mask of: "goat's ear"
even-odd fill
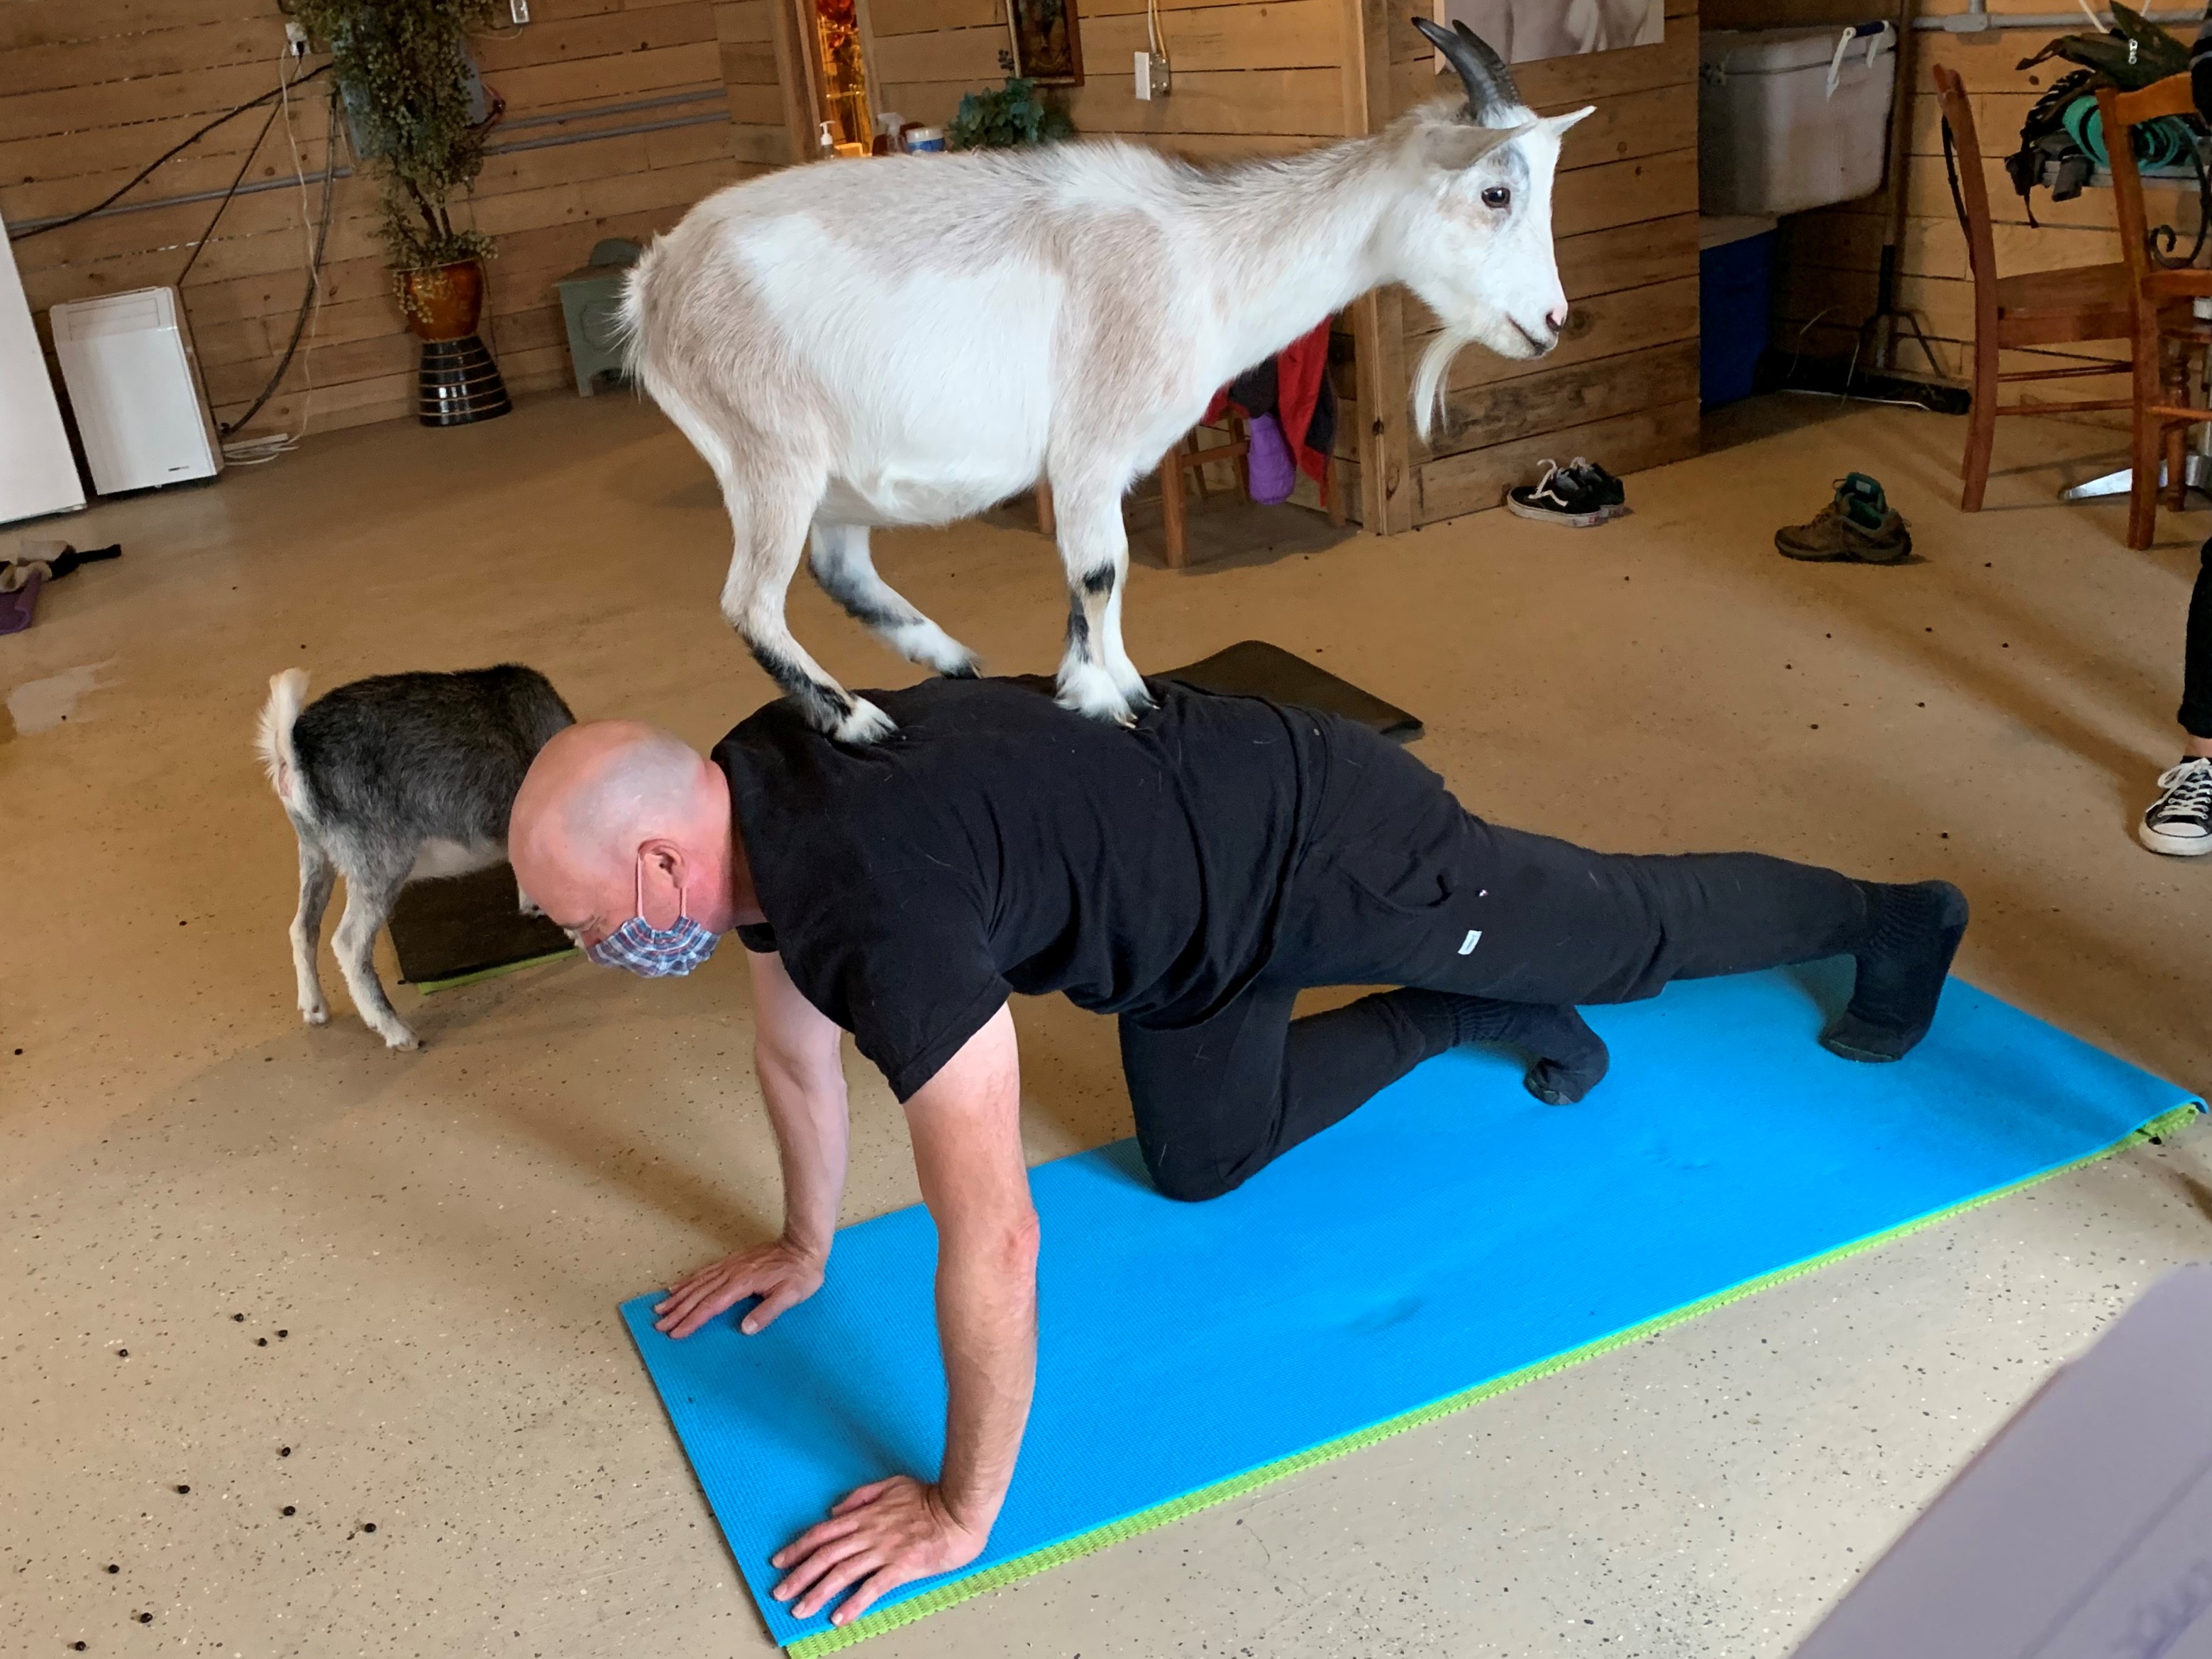
[[[1555,135],[1562,135],[1595,112],[1593,105],[1561,116],[1549,118],[1543,125],[1548,125]]]
[[[1429,127],[1423,134],[1422,156],[1426,164],[1449,173],[1461,172],[1527,131],[1528,127],[1508,131],[1478,126],[1460,120]]]

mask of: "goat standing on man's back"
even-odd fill
[[[951,676],[975,673],[975,659],[877,575],[867,545],[871,526],[951,523],[1048,479],[1071,599],[1058,699],[1084,714],[1127,724],[1150,702],[1122,645],[1120,617],[1128,558],[1121,501],[1133,482],[1199,420],[1215,390],[1376,285],[1404,282],[1443,322],[1415,379],[1414,409],[1424,436],[1451,356],[1470,342],[1518,359],[1548,352],[1567,318],[1550,236],[1550,196],[1563,132],[1587,112],[1540,118],[1526,107],[1504,63],[1474,34],[1414,21],[1459,70],[1468,100],[1417,109],[1382,134],[1273,161],[1204,171],[1127,143],[1075,143],[1031,151],[838,161],[789,169],[713,195],[648,250],[629,280],[624,314],[641,380],[716,473],[736,537],[720,607],[762,665],[825,733],[856,743],[881,738],[892,722],[830,678],[789,634],[784,599],[803,547],[823,589],[902,655]]]

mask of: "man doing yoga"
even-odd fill
[[[944,1462],[934,1482],[899,1474],[859,1488],[772,1559],[795,1613],[847,1622],[896,1585],[960,1567],[981,1553],[1012,1480],[1033,1389],[1036,1231],[1018,1131],[1019,1075],[1009,994],[1060,991],[1082,1007],[1115,1015],[1142,1158],[1163,1194],[1197,1201],[1231,1190],[1425,1060],[1465,1042],[1503,1042],[1528,1056],[1528,1086],[1547,1102],[1572,1103],[1601,1081],[1608,1057],[1574,1006],[1651,997],[1670,981],[1852,954],[1855,994],[1820,1041],[1847,1060],[1897,1060],[1925,1034],[1967,917],[1964,897],[1947,883],[1886,885],[1753,854],[1613,857],[1490,824],[1464,811],[1431,771],[1362,726],[1312,712],[1156,681],[1157,708],[1127,731],[1061,710],[1042,683],[945,678],[872,697],[898,725],[880,744],[840,747],[786,702],[770,703],[728,733],[708,760],[665,732],[625,721],[574,726],[544,746],[515,802],[509,847],[523,888],[599,961],[651,975],[690,971],[732,929],[750,953],[759,1083],[781,1148],[787,1212],[782,1237],[692,1273],[659,1305],[658,1328],[680,1338],[749,1297],[741,1328],[756,1333],[822,1284],[838,1215],[848,1143],[841,1028],[905,1103],[921,1190],[939,1230],[937,1312],[949,1397]],[[1301,988],[1373,984],[1402,987],[1293,1020]]]

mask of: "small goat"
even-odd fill
[[[415,1049],[418,1041],[392,1008],[374,968],[374,945],[403,887],[412,880],[465,874],[502,861],[512,807],[531,761],[554,734],[574,723],[573,714],[545,678],[525,666],[509,665],[458,673],[416,672],[372,678],[339,687],[302,708],[308,674],[298,667],[274,675],[257,736],[258,753],[299,840],[300,905],[290,931],[301,1013],[309,1025],[329,1018],[316,965],[321,927],[337,873],[347,880],[347,904],[332,944],[356,1011],[392,1048]]]
[[[1478,340],[1505,357],[1534,358],[1553,348],[1568,314],[1550,239],[1550,197],[1563,132],[1589,111],[1540,119],[1525,106],[1504,62],[1474,34],[1414,21],[1459,70],[1468,100],[1413,111],[1384,133],[1279,160],[1208,172],[1125,143],[1076,143],[1038,150],[828,162],[787,170],[710,196],[647,251],[629,280],[623,316],[638,377],[715,472],[735,534],[720,608],[761,665],[823,732],[854,743],[882,737],[892,722],[833,681],[789,634],[784,598],[805,545],[822,587],[900,653],[950,676],[975,672],[975,659],[878,577],[869,556],[869,526],[952,522],[1048,478],[1071,600],[1059,701],[1088,715],[1127,723],[1149,704],[1119,624],[1128,555],[1120,501],[1133,482],[1199,420],[1213,391],[1377,284],[1404,282],[1445,325],[1419,365],[1413,404],[1425,437],[1450,358]]]

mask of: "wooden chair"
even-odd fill
[[[2000,405],[1997,392],[2003,383],[2129,373],[2127,362],[2000,373],[2002,350],[2133,337],[2134,328],[2130,297],[2134,284],[2127,263],[1998,276],[1987,186],[1972,112],[1960,75],[1940,64],[1932,70],[1942,115],[1954,140],[1963,223],[1974,287],[1976,322],[1971,414],[1963,465],[1962,511],[1978,512],[1983,505],[1997,416],[2123,410],[2135,406],[2127,398]]]
[[[2197,350],[2212,343],[2212,324],[2196,317],[2192,301],[2212,297],[2212,271],[2202,268],[2166,269],[2153,263],[2141,177],[2130,143],[2134,126],[2159,118],[2196,114],[2190,75],[2180,73],[2133,93],[2121,94],[2106,86],[2097,93],[2113,182],[2116,216],[2130,276],[2134,388],[2128,546],[2147,549],[2154,535],[2161,450],[2171,508],[2180,508],[2186,489],[2183,438],[2188,426],[2212,419],[2212,410],[2188,402],[2191,366]]]
[[[1181,569],[1188,567],[1186,471],[1194,474],[1201,499],[1210,501],[1211,489],[1204,469],[1218,462],[1237,462],[1239,486],[1249,501],[1249,433],[1243,418],[1231,411],[1225,416],[1231,441],[1202,448],[1198,445],[1196,430],[1176,441],[1162,459],[1158,471],[1161,493],[1164,561],[1170,568]],[[1335,527],[1344,525],[1340,467],[1334,455],[1328,459],[1325,507],[1328,522]],[[1039,532],[1050,538],[1056,532],[1049,484],[1040,481],[1035,490]]]

